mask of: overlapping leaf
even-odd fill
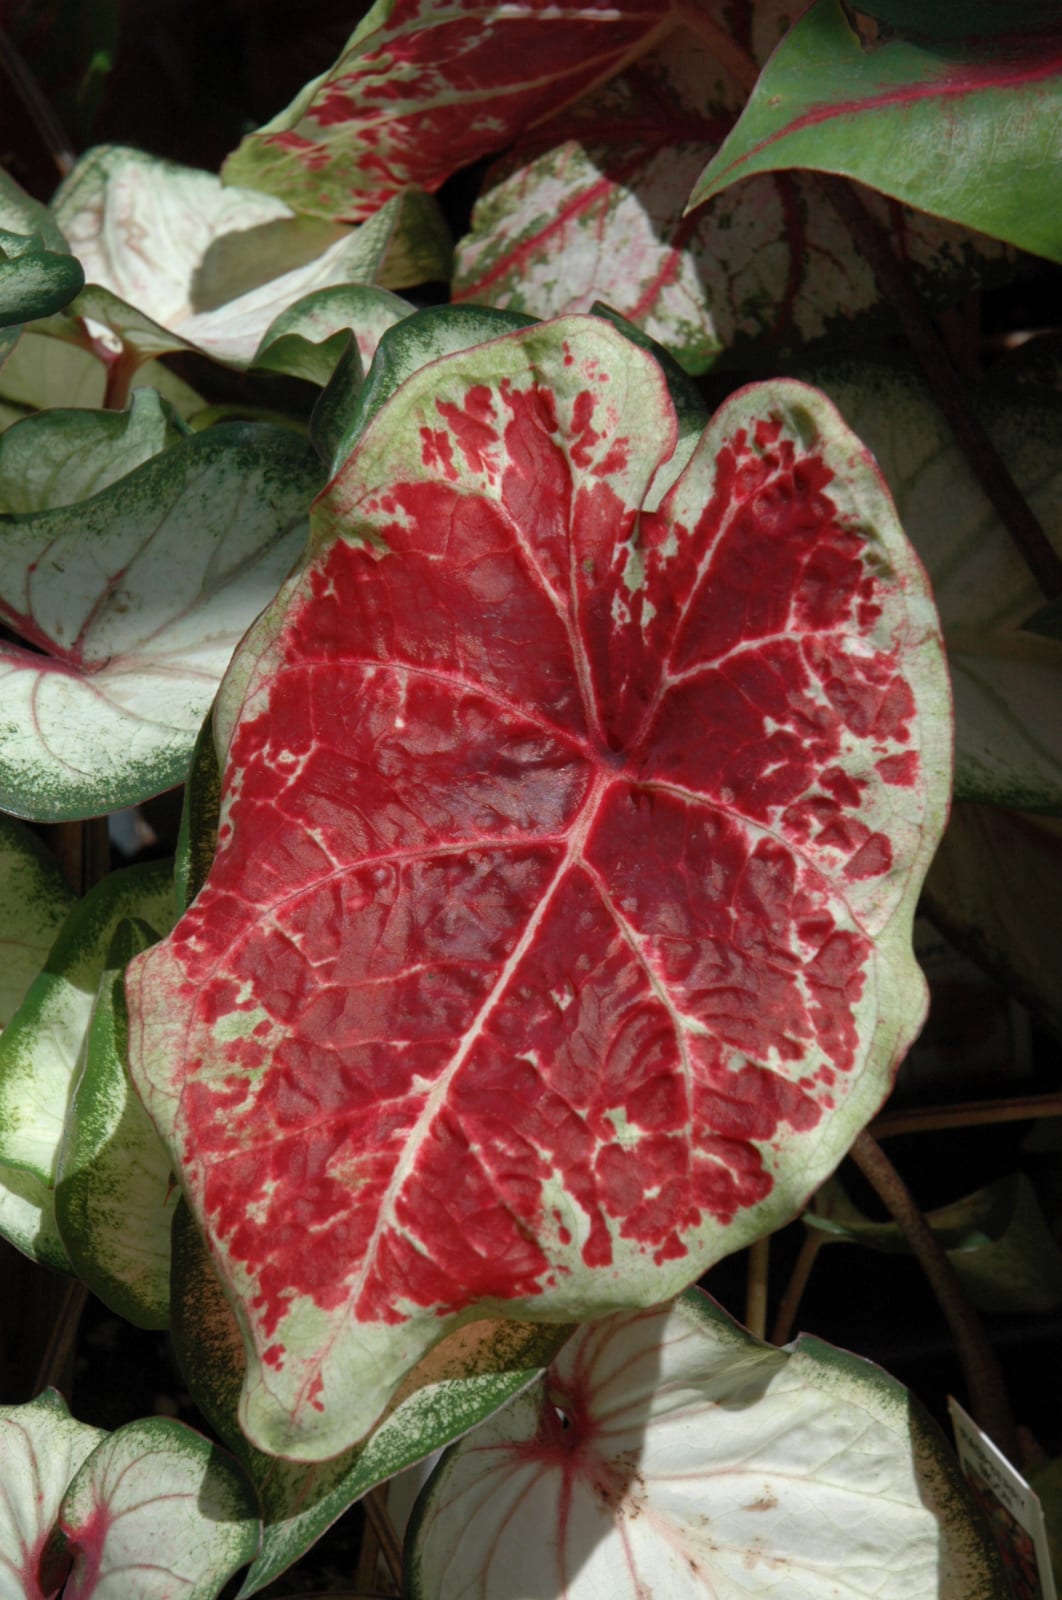
[[[1056,12],[1039,7],[1030,27],[1020,16],[1030,8],[973,4],[951,9],[952,26],[936,31],[938,7],[862,36],[842,0],[819,0],[787,35],[761,75],[741,119],[695,185],[689,204],[693,208],[737,181],[761,173],[796,167],[844,174],[897,199],[1062,261],[1062,227],[1055,199],[1054,174],[1062,152],[1059,111],[1062,94],[1062,32]]]
[[[394,1397],[383,1418],[365,1443],[317,1465],[282,1461],[256,1450],[240,1431],[236,1415],[246,1364],[239,1328],[187,1207],[180,1207],[174,1224],[172,1333],[177,1354],[196,1403],[234,1453],[256,1488],[262,1512],[262,1543],[241,1590],[241,1597],[257,1593],[300,1557],[349,1506],[374,1486],[461,1436],[534,1381],[570,1333],[569,1327],[479,1322],[447,1338],[414,1369]]]
[[[6,1600],[52,1600],[59,1592],[69,1562],[55,1546],[54,1529],[61,1502],[71,1478],[105,1435],[103,1431],[72,1419],[60,1394],[48,1389],[29,1404],[0,1407],[0,1592]]]
[[[407,1370],[455,1325],[487,1316],[576,1319],[678,1290],[714,1259],[789,1217],[885,1095],[896,1059],[921,1021],[924,986],[910,952],[911,908],[943,820],[951,745],[947,693],[933,607],[872,462],[827,403],[802,384],[748,388],[724,407],[675,479],[675,416],[658,365],[603,322],[575,317],[526,329],[420,369],[380,408],[318,509],[316,556],[252,630],[221,691],[215,725],[226,766],[219,848],[206,886],[171,936],[129,967],[131,1068],[241,1313],[250,1362],[240,1421],[260,1448],[310,1459],[336,1453],[366,1432]]]
[[[84,283],[84,274],[77,260],[70,254],[49,249],[38,236],[29,237],[0,228],[0,328],[5,328],[52,315],[72,300]]]
[[[3,1232],[21,1251],[53,1267],[71,1271],[71,1263],[55,1222],[53,1183],[82,1053],[106,959],[116,927],[125,916],[138,916],[163,931],[171,925],[174,913],[171,876],[167,863],[133,867],[111,875],[70,910],[44,965],[0,1039],[0,1172],[3,1186],[0,1209]]]
[[[694,216],[683,216],[691,185],[740,110],[741,97],[708,43],[681,29],[624,76],[527,137],[488,178],[468,235],[457,246],[454,298],[499,305],[546,316],[589,309],[596,299],[605,300],[672,350],[692,372],[706,369],[720,349],[783,348],[827,336],[851,338],[853,328],[882,321],[872,267],[859,255],[824,193],[805,178],[766,176],[728,191]],[[939,302],[962,293],[986,263],[1004,258],[1003,248],[948,224],[892,206],[887,221],[923,295]]]
[[[95,411],[85,408],[56,407],[23,419],[0,435],[0,512],[25,514],[73,504],[95,495],[174,443],[186,433],[171,408],[154,390],[142,389],[134,392],[125,411]]]
[[[328,218],[362,220],[410,182],[433,191],[453,171],[509,143],[515,134],[618,71],[670,23],[671,0],[585,0],[561,7],[544,0],[499,5],[498,0],[379,0],[357,28],[335,66],[305,88],[284,112],[246,139],[224,166],[226,180],[278,195],[300,211]]]
[[[614,1317],[580,1330],[557,1357],[546,1378],[449,1453],[422,1497],[408,1544],[411,1600],[508,1600],[519,1572],[521,1593],[581,1600],[600,1595],[635,1600],[652,1593],[679,1600],[770,1594],[822,1600],[842,1594],[857,1600],[1005,1600],[1008,1586],[989,1534],[942,1438],[904,1390],[876,1367],[811,1338],[801,1338],[789,1352],[757,1343],[704,1295],[689,1293],[671,1307]]]
[[[29,645],[0,644],[0,805],[17,814],[45,820],[101,814],[181,782],[197,730],[238,639],[290,569],[304,542],[306,507],[320,483],[320,468],[302,439],[286,428],[227,425],[179,442],[81,505],[0,519],[0,618]]]
[[[397,196],[362,228],[352,229],[294,215],[284,203],[260,192],[227,187],[212,173],[183,167],[124,148],[103,146],[87,155],[57,192],[54,211],[85,270],[88,286],[69,310],[115,351],[128,346],[144,357],[190,348],[235,366],[249,365],[274,322],[308,295],[336,285],[358,283],[393,289],[448,275],[450,239],[434,201],[412,189]],[[77,338],[76,324],[55,324],[55,332]],[[375,307],[361,337],[369,343]]]
[[[49,408],[102,407],[107,385],[107,367],[91,350],[39,331],[43,325],[39,324],[23,331],[5,362],[0,341],[0,431],[34,411]],[[140,365],[133,379],[133,388],[154,388],[185,422],[205,408],[205,402],[195,390],[157,360]]]
[[[1040,608],[1042,597],[1026,565],[994,511],[921,379],[903,368],[875,363],[838,362],[807,369],[809,376],[829,393],[859,436],[872,448],[893,493],[902,521],[931,578],[946,637],[956,717],[956,793],[964,799],[1054,811],[1062,810],[1062,723],[1056,713],[1062,694],[1062,640],[1038,636],[1021,625]],[[1062,404],[1057,394],[989,390],[973,399],[993,440],[1057,549],[1062,552]]]

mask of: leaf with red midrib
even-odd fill
[[[422,368],[379,411],[316,510],[314,557],[247,637],[221,692],[216,728],[226,763],[218,853],[205,888],[169,938],[129,967],[131,1069],[208,1238],[246,1333],[249,1373],[240,1420],[259,1447],[310,1460],[338,1452],[370,1428],[402,1374],[451,1327],[479,1316],[573,1319],[667,1298],[717,1259],[789,1217],[877,1107],[924,1010],[924,986],[909,950],[913,903],[944,819],[951,717],[934,609],[872,461],[821,395],[792,381],[751,387],[729,400],[684,462],[675,458],[675,417],[657,364],[597,319],[574,317],[528,328]]]

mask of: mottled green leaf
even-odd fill
[[[78,261],[70,254],[50,250],[38,236],[27,236],[0,228],[0,327],[9,327],[52,315],[72,300],[85,283],[84,274]]]
[[[289,429],[256,424],[227,424],[181,441],[84,503],[41,513],[0,518],[0,618],[35,650],[0,643],[0,804],[18,814],[46,820],[95,815],[144,799],[182,781],[194,738],[235,645],[257,612],[269,601],[303,548],[308,504],[321,483],[320,466],[303,439]]]
[[[842,174],[922,210],[1062,261],[1062,224],[1057,203],[1056,170],[1062,155],[1062,27],[1057,16],[1025,36],[1010,26],[1010,11],[994,13],[986,30],[975,6],[962,8],[969,30],[962,37],[923,39],[898,33],[863,42],[840,0],[819,0],[786,36],[765,67],[741,119],[697,180],[688,204],[691,210],[747,176],[796,167]]]
[[[324,289],[304,297],[277,317],[264,334],[251,362],[253,367],[301,377],[323,386],[331,377],[338,360],[351,337],[355,338],[364,370],[368,369],[382,334],[413,311],[412,305],[386,290],[360,284]]]
[[[188,431],[178,422],[171,406],[152,389],[135,390],[125,411],[54,408],[28,417],[0,435],[0,512],[26,514],[70,505],[94,495],[177,441]]]
[[[910,1394],[876,1366],[807,1336],[785,1351],[755,1341],[706,1296],[693,1291],[670,1306],[613,1316],[577,1330],[541,1381],[448,1453],[420,1498],[407,1539],[407,1591],[413,1600],[509,1600],[518,1593],[581,1600],[641,1600],[650,1595],[676,1600],[744,1600],[767,1595],[803,1600],[1004,1600],[1010,1592],[993,1543],[944,1440]]]

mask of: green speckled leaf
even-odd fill
[[[58,1157],[55,1180],[55,1212],[57,1225],[75,1271],[105,1305],[138,1327],[166,1328],[169,1320],[171,1224],[179,1193],[172,1175],[170,1159],[129,1081],[126,1063],[127,1022],[123,988],[124,969],[131,957],[152,944],[159,935],[140,919],[127,919],[118,924],[108,952],[82,1054],[82,1064]]]
[[[706,1296],[692,1290],[672,1305],[612,1317],[580,1329],[558,1355],[545,1378],[448,1453],[420,1498],[406,1541],[407,1592],[413,1600],[512,1600],[516,1573],[521,1594],[581,1600],[642,1600],[651,1594],[673,1600],[744,1600],[771,1595],[797,1600],[1004,1600],[1010,1593],[997,1554],[945,1442],[911,1395],[874,1365],[805,1336],[785,1351],[755,1341]]]
[[[55,408],[28,417],[0,435],[0,513],[25,514],[67,506],[91,497],[178,441],[187,431],[178,421],[172,407],[152,389],[135,390],[124,412]]]
[[[507,1323],[474,1323],[442,1343],[411,1374],[366,1442],[328,1461],[312,1464],[287,1462],[256,1450],[242,1434],[236,1417],[246,1365],[239,1329],[187,1207],[181,1206],[174,1225],[173,1336],[179,1360],[198,1406],[233,1450],[259,1494],[263,1520],[262,1546],[240,1592],[241,1597],[257,1593],[295,1561],[349,1505],[374,1486],[466,1433],[536,1379],[571,1332],[570,1327]]]
[[[63,1600],[200,1600],[214,1600],[230,1577],[254,1555],[260,1527],[252,1488],[229,1456],[176,1419],[158,1417],[129,1423],[106,1438],[82,1463],[63,1499],[57,1521],[73,1565]]]
[[[304,547],[308,504],[321,483],[320,466],[302,439],[289,429],[256,424],[227,424],[178,442],[87,502],[46,512],[0,518],[0,618],[35,650],[0,642],[0,806],[39,820],[92,816],[133,803],[182,782],[194,738],[238,639],[275,591]]]
[[[0,327],[11,327],[52,315],[70,302],[84,285],[84,274],[78,261],[68,253],[61,253],[47,247],[38,235],[29,237],[0,227]]]
[[[301,377],[323,386],[327,383],[351,335],[355,338],[364,370],[368,370],[380,339],[386,330],[412,313],[414,307],[389,291],[362,283],[320,290],[302,298],[274,319],[264,334],[252,360],[252,367]]]

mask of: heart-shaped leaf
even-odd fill
[[[322,480],[318,463],[301,438],[287,428],[231,424],[181,441],[83,504],[36,514],[0,518],[0,617],[36,650],[0,643],[0,687],[5,711],[0,727],[0,805],[18,814],[44,820],[94,815],[136,802],[182,781],[193,741],[236,643],[286,575],[304,543],[306,507]]]
[[[52,1600],[60,1591],[69,1561],[55,1547],[54,1526],[66,1488],[79,1467],[106,1436],[104,1431],[73,1420],[60,1394],[48,1389],[30,1403],[0,1407],[0,1592],[6,1600]]]
[[[1062,232],[1052,176],[1061,153],[1057,107],[1062,71],[1062,30],[1057,17],[1041,13],[1039,28],[1026,33],[1015,28],[1011,8],[972,3],[961,8],[964,36],[928,37],[891,27],[868,47],[840,0],[819,0],[785,37],[763,71],[741,119],[697,181],[688,204],[691,210],[737,181],[755,174],[795,167],[843,174],[918,208],[1062,261]],[[925,8],[926,32],[931,32],[934,8]]]
[[[373,1434],[362,1445],[316,1465],[283,1461],[256,1450],[241,1433],[236,1415],[246,1364],[239,1327],[212,1266],[207,1248],[184,1205],[174,1220],[172,1333],[177,1356],[198,1407],[233,1451],[256,1488],[262,1513],[262,1543],[240,1592],[241,1597],[257,1593],[299,1558],[354,1501],[373,1487],[465,1433],[534,1381],[572,1331],[567,1326],[477,1322],[444,1340],[408,1375]]]
[[[727,402],[673,482],[677,422],[659,366],[600,319],[573,318],[527,328],[419,369],[380,408],[316,510],[314,558],[247,636],[218,699],[214,727],[226,768],[219,845],[207,884],[171,936],[129,966],[130,1067],[240,1311],[250,1362],[240,1421],[259,1448],[309,1459],[335,1454],[365,1434],[410,1366],[455,1326],[491,1315],[568,1321],[679,1290],[714,1260],[789,1218],[877,1107],[924,1012],[924,985],[909,948],[912,907],[942,825],[949,779],[950,707],[934,610],[873,462],[827,401],[799,383],[753,386]]]
[[[1062,810],[1062,723],[1055,713],[1062,691],[1062,642],[1028,633],[1021,624],[1039,608],[1041,597],[1034,578],[995,513],[921,378],[901,367],[879,363],[840,361],[804,369],[806,376],[829,393],[850,424],[873,450],[892,491],[904,526],[930,575],[945,632],[956,712],[956,793],[964,799],[1049,810]],[[988,389],[972,398],[1000,453],[1058,549],[1062,553],[1062,398],[1032,390]]]
[[[141,389],[133,393],[126,411],[95,411],[82,408],[54,408],[26,418],[0,435],[0,512],[25,514],[73,504],[94,495],[178,441],[188,431],[178,422],[172,408],[152,389]]]
[[[773,1593],[794,1600],[900,1600],[1004,1600],[1010,1590],[991,1539],[941,1435],[905,1390],[874,1365],[806,1336],[786,1352],[755,1341],[705,1295],[690,1293],[672,1305],[583,1327],[558,1355],[545,1379],[449,1452],[421,1498],[406,1542],[410,1600],[508,1600],[516,1572],[523,1594],[581,1600],[600,1595],[629,1600],[652,1594],[674,1600],[733,1599]]]
[[[64,1600],[107,1600],[111,1596],[150,1596],[152,1600],[215,1600],[231,1575],[253,1557],[260,1531],[252,1488],[226,1453],[175,1419],[158,1417],[130,1423],[107,1437],[80,1466],[62,1502],[58,1522],[74,1566],[63,1593]]]
[[[457,245],[453,297],[548,316],[586,310],[602,298],[665,345],[693,372],[704,371],[723,349],[744,360],[752,349],[785,349],[822,338],[844,339],[883,327],[887,318],[870,265],[859,254],[827,197],[815,183],[793,175],[767,175],[729,190],[693,216],[683,216],[689,188],[740,110],[741,98],[712,48],[694,33],[680,28],[626,74],[542,127],[532,129],[487,177],[469,232]],[[922,296],[939,305],[966,292],[987,269],[999,272],[1007,256],[1004,247],[928,216],[900,210],[874,198],[871,206],[887,224]]]
[[[129,1081],[126,1065],[127,1025],[123,987],[124,970],[132,956],[153,944],[159,935],[139,918],[119,922],[108,951],[82,1053],[80,1070],[64,1129],[54,1177],[56,1224],[75,1271],[104,1304],[137,1326],[164,1329],[169,1323],[171,1228],[179,1193],[173,1180],[170,1159]]]
[[[616,72],[670,22],[671,0],[595,0],[566,7],[536,0],[515,7],[489,0],[376,0],[331,70],[305,87],[286,110],[245,140],[224,165],[225,180],[278,195],[302,212],[354,221],[371,216],[385,201],[410,182],[434,191],[449,174],[510,142],[515,134]]]
[[[27,236],[0,228],[0,327],[9,327],[52,315],[73,299],[84,284],[84,274],[78,261],[70,253],[61,253],[48,248],[38,236]]]
[[[41,971],[0,1039],[0,1174],[7,1191],[0,1204],[0,1226],[17,1248],[50,1266],[70,1271],[71,1264],[55,1225],[52,1187],[84,1044],[110,944],[119,921],[133,915],[164,931],[172,924],[174,914],[172,880],[168,863],[151,863],[114,872],[71,909]]]
[[[70,308],[70,316],[87,318],[95,334],[116,351],[128,346],[144,356],[191,348],[230,365],[247,367],[274,320],[307,295],[333,285],[360,283],[400,288],[449,274],[450,239],[435,202],[415,190],[398,195],[363,227],[353,230],[294,215],[283,202],[256,191],[225,186],[214,174],[180,166],[125,148],[102,146],[84,158],[61,187],[53,203],[55,213],[84,268],[88,286]],[[80,336],[73,321],[53,331],[75,339]]]

